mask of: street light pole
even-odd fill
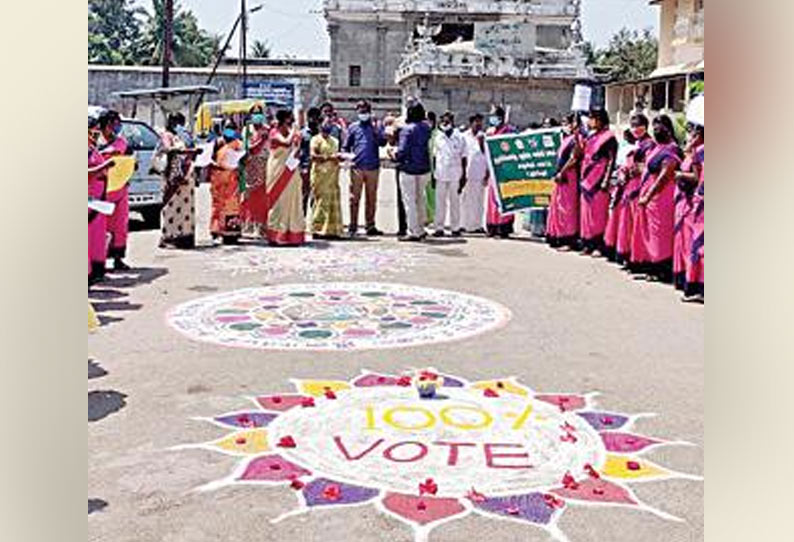
[[[246,2],[245,0],[241,0],[241,12],[240,16],[241,20],[241,37],[240,42],[242,69],[242,98],[245,98],[247,78],[247,67],[246,63],[247,59],[247,17]]]
[[[173,9],[174,5],[173,0],[165,0],[164,13],[163,43],[162,68],[162,87],[167,88],[170,86],[170,68],[172,52],[173,30]]]

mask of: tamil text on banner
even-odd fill
[[[524,133],[493,136],[486,138],[486,148],[491,176],[495,183],[497,198],[501,212],[508,213],[539,206],[547,206],[554,186],[553,178],[556,173],[556,160],[562,137],[560,128],[530,131]]]

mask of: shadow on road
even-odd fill
[[[101,367],[97,361],[93,359],[88,359],[88,380],[104,377],[109,373],[105,369]]]
[[[122,299],[129,296],[129,292],[123,290],[151,283],[168,273],[167,268],[159,268],[141,267],[118,273],[110,272],[104,281],[88,289],[88,298],[96,312],[101,325],[106,326],[110,324],[123,321],[122,313],[140,310],[144,305],[137,303],[133,303]]]
[[[113,390],[105,391],[96,390],[88,393],[88,422],[98,421],[110,415],[119,411],[126,406],[126,399],[127,395]]]
[[[96,498],[88,499],[88,515],[92,514],[92,513],[101,511],[108,506],[107,502],[101,499]]]

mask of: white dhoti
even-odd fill
[[[447,211],[449,211],[449,218],[450,230],[453,232],[460,230],[460,196],[458,192],[459,182],[442,182],[436,181],[436,198],[435,219],[434,230],[443,232],[447,215]]]
[[[469,232],[484,229],[485,201],[485,189],[486,191],[485,177],[478,179],[468,179],[462,191],[461,203],[462,211],[462,227]]]

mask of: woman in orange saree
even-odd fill
[[[277,115],[277,126],[270,132],[270,152],[267,171],[267,189],[269,209],[267,237],[271,245],[301,246],[305,240],[305,220],[302,204],[302,180],[300,175],[298,154],[301,137],[299,132],[294,129],[294,116],[289,110],[278,110]]]
[[[238,168],[239,162],[239,154],[242,150],[242,145],[239,133],[234,124],[230,122],[225,127],[223,133],[224,144],[218,151],[210,173],[212,204],[211,232],[214,238],[221,237],[224,244],[232,244],[238,242],[241,232],[240,209],[240,193]]]

